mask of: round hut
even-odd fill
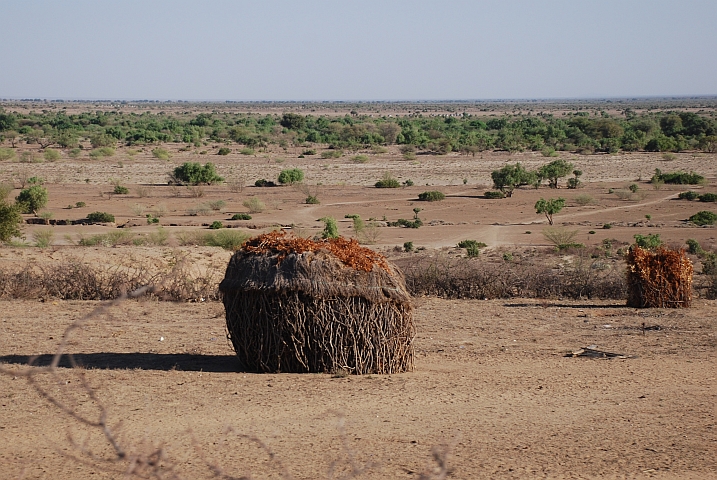
[[[361,246],[355,241],[342,238],[315,241],[276,231],[248,240],[232,257],[219,288],[223,295],[228,333],[243,369],[257,372],[330,373],[341,371],[357,374],[392,374],[412,369],[414,328],[411,302],[402,273],[377,252]]]

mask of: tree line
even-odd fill
[[[79,146],[81,141],[89,141],[93,148],[113,147],[120,143],[130,146],[173,142],[190,144],[198,147],[209,141],[241,144],[252,148],[263,147],[272,144],[284,147],[309,143],[323,144],[339,149],[359,149],[379,145],[399,144],[438,154],[456,152],[471,154],[488,150],[523,151],[540,151],[550,157],[557,151],[588,153],[631,151],[675,152],[700,149],[710,152],[717,152],[717,119],[712,115],[681,111],[635,114],[628,110],[622,115],[590,116],[586,111],[557,116],[551,114],[488,116],[464,114],[460,116],[437,116],[377,117],[354,115],[337,117],[291,114],[276,115],[216,113],[180,114],[90,111],[77,114],[44,110],[39,113],[13,113],[0,110],[0,140],[14,147],[20,142],[37,145],[41,150],[51,145],[69,149]]]

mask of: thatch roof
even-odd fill
[[[223,292],[250,291],[268,293],[275,292],[280,293],[301,292],[317,299],[336,297],[361,297],[373,303],[393,302],[410,305],[410,296],[406,290],[404,278],[401,272],[381,255],[369,249],[360,246],[353,240],[338,239],[331,241],[307,241],[302,238],[297,252],[288,243],[294,242],[296,237],[287,236],[281,232],[273,232],[253,240],[254,245],[262,245],[261,249],[246,244],[233,256],[228,265],[225,277],[218,288]]]

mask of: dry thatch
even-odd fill
[[[693,266],[683,250],[673,250],[661,247],[654,251],[647,250],[635,245],[630,250],[626,258],[628,266],[627,274],[628,292],[627,306],[642,308],[684,308],[689,307],[692,297]]]
[[[410,297],[405,288],[403,275],[381,255],[352,241],[342,239],[314,241],[286,235],[282,232],[272,232],[246,242],[230,261],[220,286],[226,311],[227,326],[232,343],[243,367],[249,371],[270,372],[337,372],[390,374],[410,370],[413,363],[413,339],[415,334]]]

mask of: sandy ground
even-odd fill
[[[526,300],[496,301],[452,301],[418,298],[415,372],[388,376],[338,377],[327,375],[261,375],[237,372],[233,353],[225,338],[221,303],[179,304],[129,300],[102,313],[73,335],[68,348],[85,367],[84,374],[107,409],[111,425],[121,422],[120,439],[129,450],[165,445],[167,469],[171,464],[186,478],[203,478],[210,473],[196,452],[196,447],[234,475],[254,474],[255,478],[279,478],[279,467],[266,454],[238,434],[253,435],[265,442],[295,478],[324,478],[334,461],[339,472],[348,469],[348,452],[362,465],[375,464],[365,478],[414,478],[431,467],[430,454],[433,446],[448,445],[451,478],[715,478],[717,437],[715,417],[716,301],[699,301],[695,308],[678,311],[629,309],[614,302],[579,303]],[[0,376],[0,462],[6,478],[90,478],[120,478],[101,469],[97,461],[84,466],[68,456],[81,454],[68,440],[68,434],[97,454],[109,453],[101,437],[52,407],[17,376]],[[58,302],[2,301],[1,358],[13,372],[21,372],[28,355],[40,355],[39,364],[46,364],[66,326],[95,307],[95,302]],[[96,416],[96,404],[87,397],[71,369],[61,368],[57,378],[39,378],[40,385],[86,414]],[[564,357],[566,353],[591,345],[605,351],[623,354],[628,358],[598,359]],[[661,329],[643,331],[642,324]]]

